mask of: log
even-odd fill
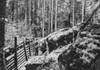
[[[91,9],[91,14],[90,12],[91,16],[84,22],[82,22],[79,30],[83,30],[86,26],[90,24],[89,22],[93,16],[96,11],[97,11],[100,6],[100,0],[95,4],[96,5],[92,8],[94,9]]]

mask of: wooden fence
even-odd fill
[[[15,37],[14,40],[15,41],[14,44],[14,48],[12,50],[12,54],[11,52],[9,56],[5,55],[4,58],[5,56],[5,64],[4,62],[5,66],[5,70],[19,70],[25,63],[29,58],[32,54],[33,56],[34,46],[34,42],[28,39],[24,40],[23,42],[18,45],[17,44],[17,37]],[[6,50],[5,48],[4,52]],[[6,53],[5,52],[5,54],[6,54]]]

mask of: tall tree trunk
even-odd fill
[[[37,4],[37,0],[34,0],[34,20],[33,18],[35,26],[37,26],[37,11],[38,7]],[[36,38],[38,36],[37,31],[37,30],[34,26],[34,30],[35,34],[34,32],[35,36]]]
[[[33,7],[32,3],[33,4],[32,0],[31,1],[31,13],[30,11],[31,19],[30,17],[31,21],[30,19],[31,29],[31,35],[32,33],[32,5]]]
[[[68,20],[69,26],[70,27],[71,27],[70,18],[71,17],[69,12],[68,18],[69,22]]]
[[[69,22],[68,20],[69,26],[70,28],[71,26],[70,20],[71,18],[71,2],[69,0],[69,9],[68,18]]]
[[[38,10],[40,7],[40,0],[38,0]]]
[[[73,27],[75,24],[75,0],[73,0]]]
[[[27,34],[27,19],[28,21],[27,14],[27,6],[28,8],[27,3],[28,0],[25,0],[25,37]]]
[[[26,16],[25,14],[26,20],[26,26],[27,28],[26,28],[28,32],[29,26],[28,28],[29,23],[29,12],[28,5],[29,1],[27,0],[26,0],[25,4],[26,2]]]
[[[85,19],[84,20],[85,17],[85,10],[86,0],[82,0],[82,23]]]
[[[52,6],[51,11],[51,32],[53,32],[53,4],[54,0],[51,0],[51,8]]]
[[[18,1],[16,1],[16,23],[18,23]]]
[[[31,27],[32,29],[32,0],[30,0],[29,3],[29,28],[30,32],[29,30],[30,34],[31,36],[32,31]]]
[[[55,32],[57,29],[57,8],[58,0],[56,0],[55,5]]]
[[[50,23],[51,19],[51,14],[50,16],[51,12],[51,0],[47,0],[49,1],[49,18],[48,29],[48,35],[51,31],[50,30],[50,25],[51,21]]]
[[[5,11],[6,7],[5,9],[6,5],[6,0],[1,0],[0,3],[0,10],[1,8],[0,13],[0,70],[5,70],[4,66],[3,53],[3,49],[5,45],[4,43],[5,41],[5,20],[1,18],[5,18]]]
[[[13,0],[12,5],[12,21],[14,21],[14,13],[15,3],[14,5],[15,0]]]
[[[43,4],[42,9],[42,21],[43,19],[42,26],[42,37],[44,37],[44,31],[45,19],[45,0],[43,0],[42,3]]]
[[[16,17],[15,22],[17,25],[17,30],[18,28],[17,33],[19,36],[19,28],[18,17],[18,1],[15,2],[16,7],[15,11],[16,10],[15,16],[16,14],[15,19]]]
[[[77,0],[73,0],[73,26],[75,26],[75,1]],[[75,40],[74,35],[75,35],[73,31],[73,43]]]

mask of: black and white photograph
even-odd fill
[[[100,0],[0,0],[0,70],[100,70]]]

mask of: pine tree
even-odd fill
[[[29,5],[30,5],[29,8],[30,6],[29,10],[30,8],[29,15],[29,24],[30,30],[30,34],[32,34],[32,0],[30,0]]]
[[[26,23],[27,31],[29,30],[29,26],[28,28],[29,22],[29,7],[28,9],[29,5],[28,2],[29,4],[29,0],[26,0],[25,4],[26,2],[26,17],[25,15],[26,19]]]
[[[85,15],[85,10],[86,0],[82,0],[82,23],[84,21]]]
[[[42,11],[42,37],[44,37],[44,32],[45,20],[45,0],[41,1],[43,2]]]
[[[51,18],[51,14],[50,16],[51,12],[51,0],[47,0],[49,1],[49,18],[48,29],[48,35],[51,31],[50,30]]]
[[[12,21],[14,21],[14,12],[15,4],[15,0],[13,0],[12,5],[12,10],[11,8],[12,12]]]
[[[57,29],[57,6],[58,0],[54,0],[56,1],[55,4],[55,32]]]
[[[75,4],[76,0],[73,0],[73,26],[75,26]]]
[[[54,0],[51,0],[51,32],[53,32],[53,4]]]

